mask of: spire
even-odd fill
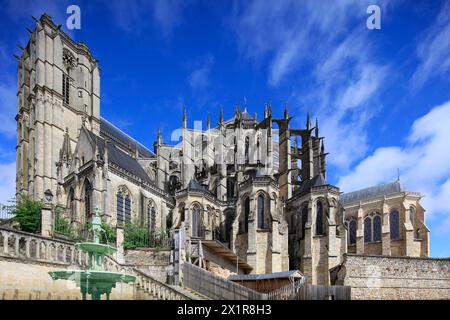
[[[183,119],[183,128],[187,128],[187,119],[186,110],[186,106],[184,106]]]
[[[319,131],[318,120],[316,116],[315,132],[316,139],[317,138],[319,138]]]
[[[224,121],[223,116],[223,107],[224,106],[220,105],[220,109],[219,124],[222,125],[223,123],[223,119]]]
[[[285,105],[284,114],[284,118],[287,119],[289,118],[288,105],[286,101]]]
[[[160,128],[158,128],[157,135],[157,143],[158,145],[162,145],[163,141],[162,142],[162,137]]]
[[[307,119],[306,126],[307,130],[310,130],[311,129],[310,116],[309,110],[307,114]]]
[[[324,153],[325,148],[324,147],[324,142],[322,138],[321,147],[321,152],[322,156],[325,152]]]
[[[268,107],[268,117],[272,116],[272,109],[271,102],[269,102]]]
[[[207,116],[206,124],[208,131],[210,128],[210,114],[208,111]]]
[[[268,116],[267,102],[264,106],[264,118],[267,118]]]

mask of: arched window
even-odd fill
[[[125,223],[131,223],[131,199],[128,193],[127,195],[126,193],[125,198]]]
[[[356,239],[357,241],[356,235],[357,227],[357,223],[356,219],[351,219],[349,223],[349,243],[352,244],[356,244]]]
[[[156,209],[154,203],[150,202],[149,202],[147,208],[147,217],[146,221],[147,223],[147,228],[151,231],[155,231],[156,227]]]
[[[302,210],[301,220],[302,225],[301,230],[302,233],[301,238],[304,239],[305,235],[306,224],[308,219],[308,207],[306,206],[304,206]]]
[[[377,214],[372,218],[373,224],[373,241],[381,241],[381,216]]]
[[[121,187],[120,187],[116,195],[116,201],[117,222],[119,225],[123,225],[125,223],[131,223],[131,197],[127,188],[123,186]]]
[[[372,241],[372,221],[371,217],[367,216],[364,220],[364,242],[366,242],[367,243]]]
[[[400,234],[399,229],[400,224],[399,223],[399,212],[395,209],[391,211],[389,216],[390,228],[390,239],[395,240],[399,239]]]
[[[68,204],[70,219],[71,222],[75,221],[76,217],[75,216],[75,206],[74,191],[72,187],[69,192],[68,199]]]
[[[118,191],[117,195],[116,196],[117,202],[116,206],[117,216],[117,224],[122,225],[123,225],[124,219],[124,211],[123,200],[123,196],[121,191]]]
[[[202,235],[202,229],[201,214],[201,210],[199,206],[198,205],[194,205],[192,209],[192,236],[195,237],[201,237]]]
[[[86,178],[84,186],[84,201],[85,215],[86,219],[91,219],[92,215],[92,187],[89,181]]]
[[[257,148],[256,157],[257,163],[260,163],[261,159],[260,144],[260,137],[257,138],[257,142],[256,146]]]
[[[324,234],[323,225],[323,206],[321,201],[319,201],[317,202],[316,215],[316,234],[318,235],[322,235]]]
[[[415,208],[412,206],[410,206],[409,211],[410,220],[413,227],[414,229],[415,225]]]
[[[249,163],[249,138],[248,135],[245,139],[245,163]]]
[[[249,215],[250,213],[250,199],[247,197],[244,202],[244,221],[243,232],[248,232]]]
[[[260,229],[264,229],[265,227],[265,205],[265,198],[261,193],[258,197],[258,228]]]

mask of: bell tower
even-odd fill
[[[30,39],[18,58],[18,93],[17,134],[16,160],[17,165],[16,188],[16,194],[25,193],[30,195],[36,200],[43,199],[45,190],[49,189],[56,196],[58,183],[57,163],[61,162],[61,154],[67,159],[71,157],[66,152],[74,149],[82,124],[98,135],[100,128],[100,77],[98,61],[92,56],[87,46],[80,42],[75,42],[56,25],[48,15],[44,14],[38,20],[34,18],[36,25],[34,31],[29,30],[30,34]],[[73,145],[69,149],[68,144]]]

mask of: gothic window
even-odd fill
[[[372,241],[372,220],[369,216],[364,219],[364,242],[366,242],[367,243]]]
[[[63,74],[62,83],[63,103],[69,104],[69,94],[70,90],[69,85],[69,77],[65,74]]]
[[[88,220],[89,219],[92,217],[93,210],[92,212],[92,187],[89,181],[86,179],[84,186],[84,200],[85,216]]]
[[[256,143],[257,151],[257,155],[256,153],[257,159],[256,158],[258,164],[259,162],[260,164],[261,159],[260,146],[260,137],[258,137],[257,140],[257,145]]]
[[[154,203],[150,202],[149,202],[147,208],[147,216],[146,220],[147,224],[147,228],[152,231],[155,231],[156,227],[156,209]]]
[[[247,197],[244,202],[244,225],[242,229],[241,230],[246,233],[247,231],[248,233],[248,226],[250,210],[250,201],[248,197]]]
[[[322,235],[324,234],[323,225],[323,205],[321,201],[318,201],[317,203],[316,216],[316,234],[318,235]]]
[[[389,220],[390,224],[390,239],[395,240],[399,239],[400,232],[399,231],[399,225],[400,227],[399,220],[399,212],[395,209],[390,212]]]
[[[409,210],[411,223],[414,231],[414,236],[415,238],[419,238],[419,228],[416,228],[416,211],[414,207],[412,206],[411,205]]]
[[[181,222],[185,221],[185,207],[183,206],[181,206],[180,211],[180,220]]]
[[[123,197],[122,193],[120,190],[117,194],[116,199],[117,197],[117,224],[119,225],[123,225],[124,219],[123,221],[124,216]]]
[[[249,163],[249,138],[248,135],[245,139],[245,163]]]
[[[357,223],[356,219],[351,219],[349,225],[349,243],[352,244],[356,244]]]
[[[229,198],[233,198],[234,196],[234,183],[233,179],[229,178],[227,180],[227,197]]]
[[[301,229],[302,233],[302,239],[304,239],[305,235],[306,224],[308,219],[308,207],[306,206],[304,206],[302,210],[302,215],[301,219],[302,227]]]
[[[127,193],[125,196],[125,223],[131,223],[131,200],[129,195]]]
[[[261,193],[258,197],[258,228],[260,229],[264,229],[265,227],[265,204],[265,198]]]
[[[117,216],[117,222],[119,225],[123,225],[125,223],[130,223],[131,221],[131,197],[127,188],[123,186],[123,187],[119,188],[119,189],[116,196],[117,202],[116,206]]]
[[[74,191],[72,187],[69,192],[68,200],[68,204],[70,219],[71,222],[75,221],[75,208]]]
[[[380,215],[376,215],[372,218],[373,226],[373,241],[375,242],[377,241],[381,241],[381,217]]]
[[[202,235],[202,231],[201,214],[201,210],[199,206],[198,205],[194,205],[192,209],[192,236],[195,237],[201,237]]]

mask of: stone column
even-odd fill
[[[356,253],[359,254],[363,254],[364,252],[364,234],[363,211],[361,207],[358,209],[357,218],[357,234]]]
[[[313,284],[317,281],[314,268],[313,253],[312,247],[313,245],[312,222],[312,216],[313,204],[311,199],[308,205],[308,219],[305,225],[305,233],[303,242],[304,248],[304,253],[301,259],[301,265],[303,273],[306,275],[309,284]]]
[[[253,267],[252,273],[258,273],[257,255],[256,248],[257,235],[256,212],[256,207],[254,198],[250,198],[250,210],[248,222],[248,236],[247,240],[248,244],[247,251],[247,263]]]
[[[382,255],[390,256],[391,254],[390,233],[390,223],[389,208],[386,203],[383,206],[383,214],[382,235]]]
[[[52,236],[53,226],[53,219],[52,208],[51,204],[46,204],[45,203],[41,210],[41,232],[42,236],[46,237],[50,237]]]
[[[124,257],[124,249],[123,245],[124,241],[124,230],[122,226],[117,226],[116,229],[116,247],[117,245],[116,259],[119,264],[123,264],[125,262]]]

